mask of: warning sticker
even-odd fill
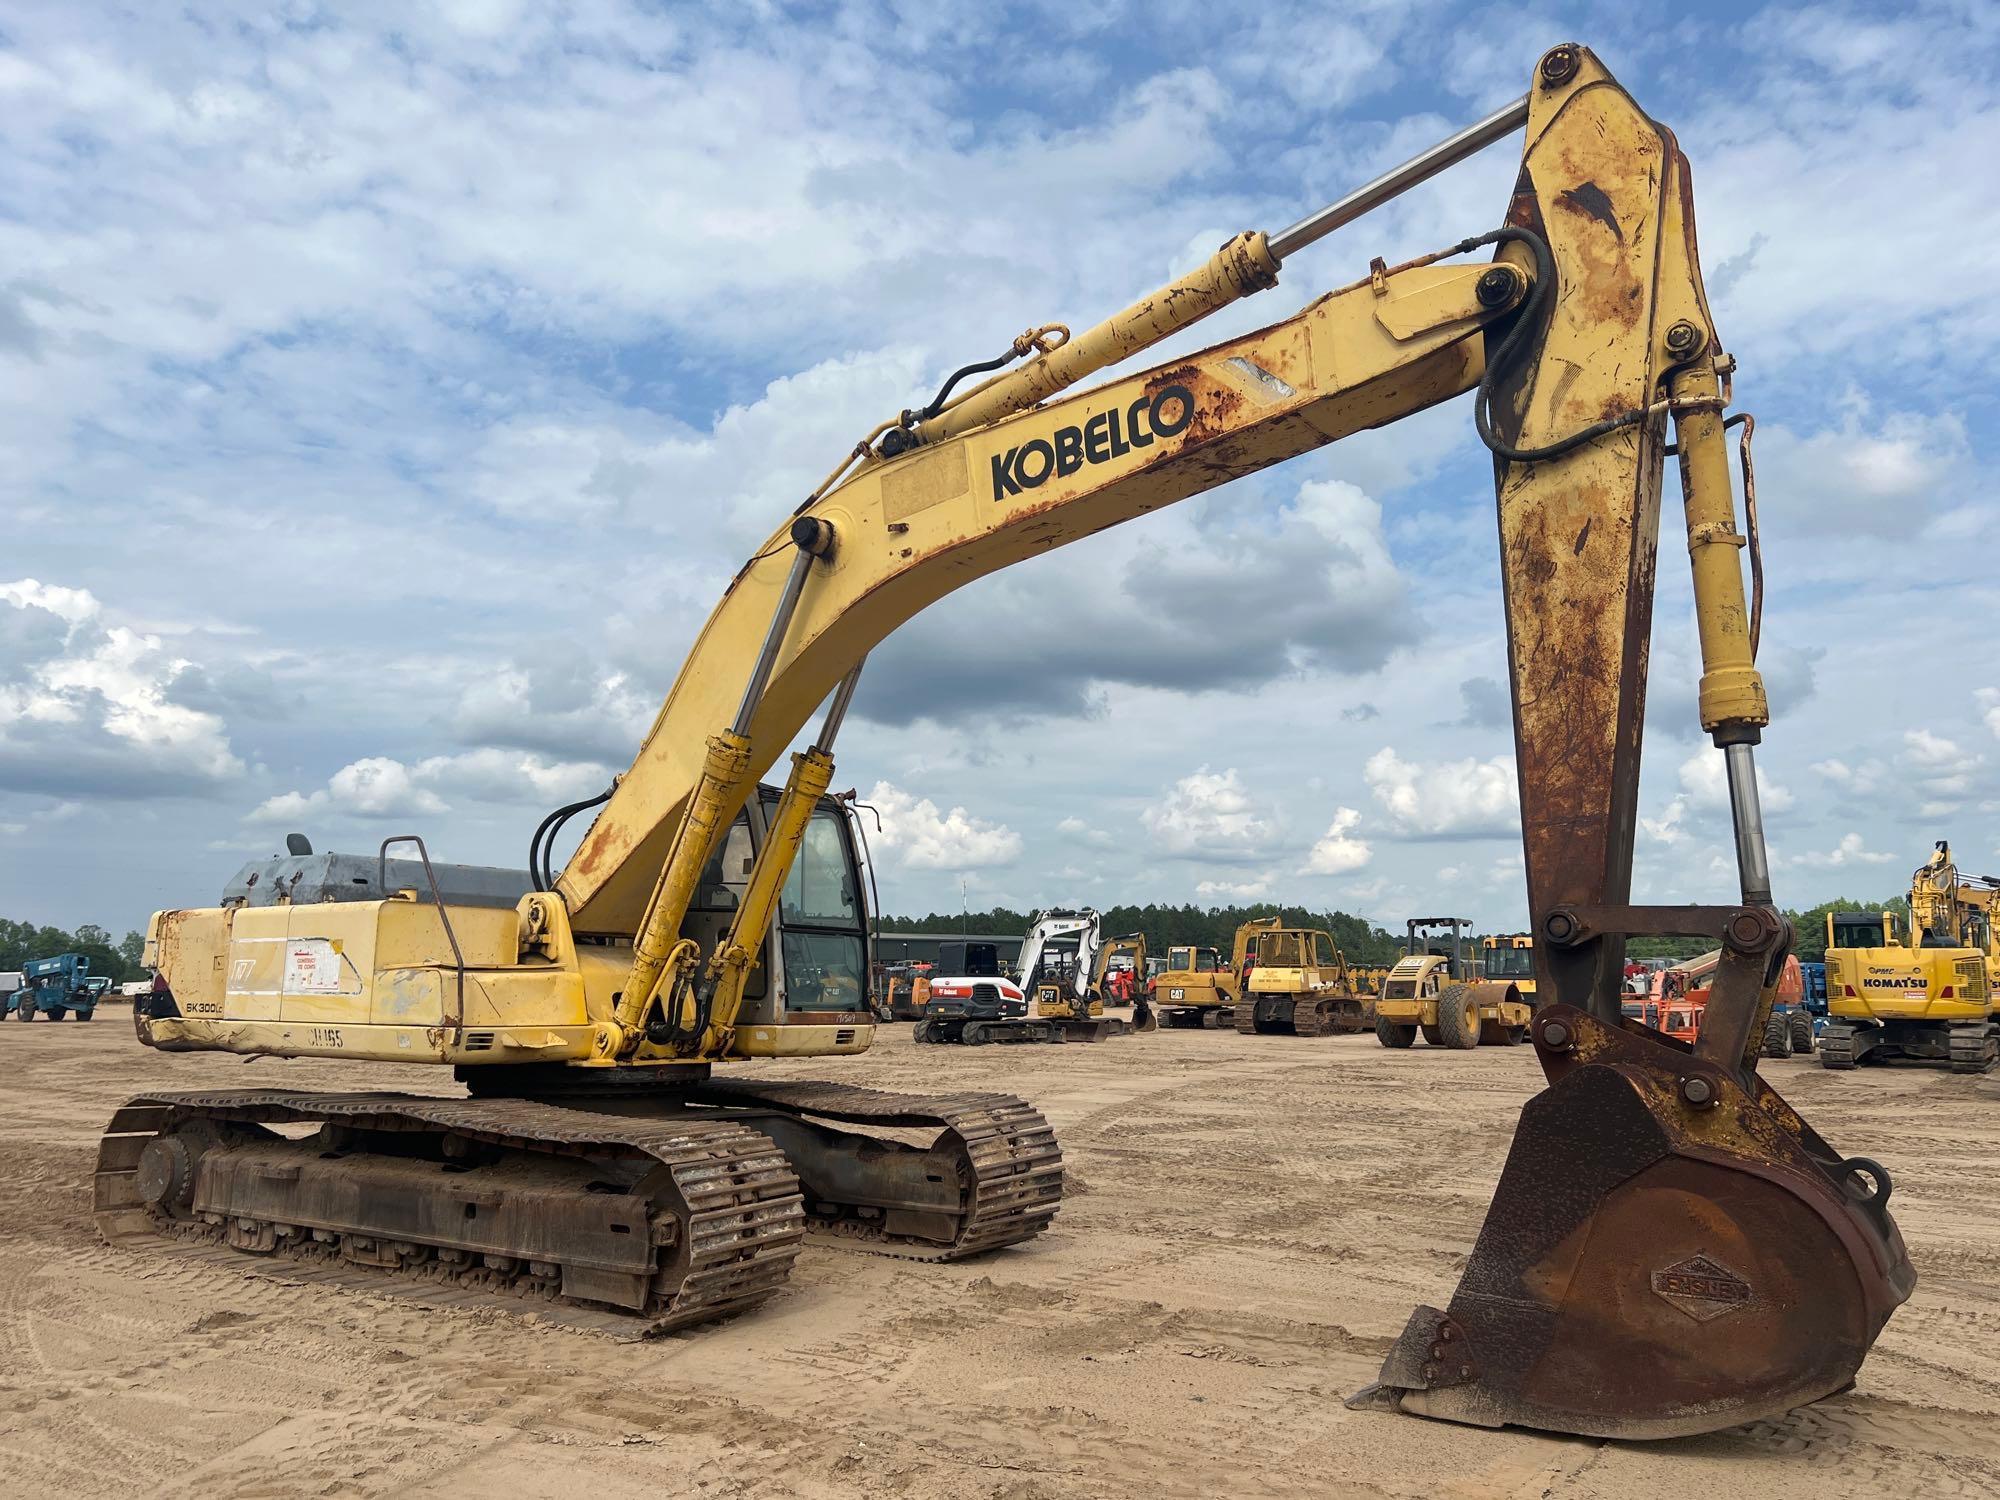
[[[342,990],[342,961],[340,953],[331,941],[323,939],[294,939],[287,943],[283,988],[286,994],[331,994]]]

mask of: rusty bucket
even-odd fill
[[[1709,1065],[1684,1044],[1629,1022],[1620,1026],[1568,1005],[1550,1004],[1537,1014],[1532,1031],[1549,1086],[1525,1106],[1497,1191],[1462,1279],[1445,1311],[1420,1306],[1385,1361],[1378,1381],[1348,1402],[1486,1426],[1517,1426],[1619,1439],[1664,1438],[1706,1432],[1782,1413],[1848,1387],[1889,1314],[1908,1297],[1916,1280],[1888,1206],[1892,1183],[1879,1163],[1838,1155],[1757,1075]]]

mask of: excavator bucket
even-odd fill
[[[1729,1070],[1700,1067],[1685,1044],[1635,1025],[1615,1026],[1573,1006],[1551,1005],[1537,1015],[1533,1036],[1550,1085],[1526,1106],[1489,1212],[1459,1286],[1445,1310],[1419,1307],[1384,1363],[1378,1382],[1349,1401],[1486,1426],[1512,1425],[1622,1439],[1671,1438],[1778,1414],[1847,1387],[1889,1314],[1910,1294],[1915,1277],[1888,1208],[1890,1179],[1875,1162],[1842,1159],[1758,1077],[1747,1090]]]

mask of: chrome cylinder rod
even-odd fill
[[[1772,887],[1752,745],[1736,743],[1723,747],[1743,903],[1750,905],[1768,904],[1772,899]]]
[[[1269,252],[1282,263],[1296,252],[1500,139],[1526,126],[1530,99],[1525,95],[1428,149],[1268,239]]]
[[[800,599],[807,575],[814,560],[813,554],[801,547],[794,557],[791,568],[731,728],[739,736],[747,735],[756,708],[761,699]]]
[[[830,754],[855,692],[865,659],[842,678],[833,692],[823,725],[813,747],[820,752]]]

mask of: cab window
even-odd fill
[[[1854,913],[1850,914],[1833,914],[1831,918],[1831,946],[1838,948],[1876,948],[1885,946],[1883,920],[1880,914]]]
[[[779,959],[783,970],[785,1008],[796,1011],[832,1011],[865,1010],[869,1001],[863,905],[843,814],[833,808],[819,807],[808,820],[798,853],[781,892]]]
[[[781,944],[785,975],[787,1009],[817,1011],[860,1010],[864,1005],[863,975],[864,971],[863,946],[861,936],[807,931],[785,931]]]
[[[735,912],[747,885],[754,857],[747,819],[740,817],[732,825],[701,875],[692,905],[697,910],[720,912]]]
[[[782,897],[782,921],[814,926],[858,927],[860,921],[855,880],[849,864],[840,813],[824,808],[815,811],[807,825],[799,854],[787,878]]]

